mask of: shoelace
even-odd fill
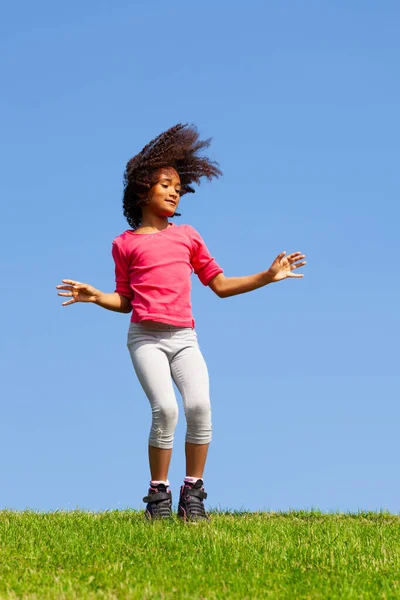
[[[171,516],[172,496],[170,491],[167,492],[165,486],[156,488],[159,491],[153,492],[150,488],[149,495],[143,498],[143,501],[149,503],[148,511],[152,517],[161,516],[159,517]]]
[[[187,487],[187,489],[185,485],[184,491],[184,495],[190,496],[190,499],[188,503],[189,512],[188,516],[193,517],[206,517],[206,515],[203,500],[207,497],[207,493],[203,490],[199,489],[195,487]]]

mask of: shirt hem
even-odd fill
[[[149,320],[167,324],[176,326],[181,327],[186,327],[195,328],[195,322],[193,318],[189,321],[184,321],[176,319],[170,318],[168,316],[152,314],[148,314],[140,316],[136,314],[132,314],[130,322],[139,323],[142,321]]]

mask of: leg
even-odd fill
[[[203,478],[204,469],[208,452],[209,444],[195,444],[188,442],[185,443],[186,465],[186,475],[192,477],[199,478]]]
[[[188,334],[190,343],[177,353],[171,361],[171,370],[173,378],[182,396],[187,424],[187,428],[185,448],[186,454],[186,475],[202,478],[212,431],[210,399],[209,394],[209,380],[207,367],[197,342],[196,333],[191,330]]]
[[[170,464],[172,453],[172,448],[168,449],[160,448],[149,445],[148,449],[150,469],[151,475],[151,480],[156,481],[167,481],[168,479],[169,466]]]
[[[147,335],[145,344],[137,335],[128,344],[134,369],[151,405],[152,413],[152,423],[149,438],[149,457],[151,476],[152,480],[167,480],[172,451],[174,433],[178,418],[178,408],[172,384],[171,375],[168,358],[164,352],[154,343],[149,342]]]

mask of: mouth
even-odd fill
[[[166,200],[164,201],[170,204],[175,207],[176,206],[176,202],[175,202],[172,200]]]

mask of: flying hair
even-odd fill
[[[210,146],[211,138],[204,140],[199,140],[199,134],[195,125],[177,124],[159,135],[149,143],[135,156],[128,161],[124,174],[123,213],[133,230],[140,226],[142,217],[142,211],[141,207],[145,205],[147,193],[155,182],[155,172],[161,168],[171,167],[175,169],[179,175],[181,182],[181,195],[195,192],[191,184],[199,185],[203,176],[209,180],[222,175],[217,162],[198,154]],[[174,216],[180,216],[178,212]]]

